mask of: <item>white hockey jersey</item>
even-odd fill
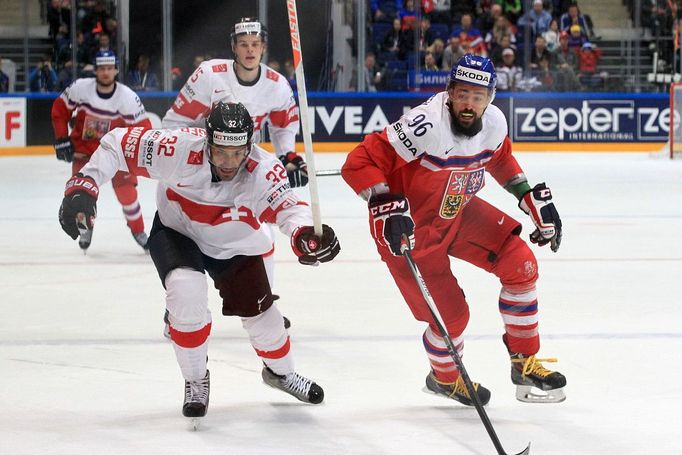
[[[158,214],[163,224],[194,240],[204,254],[217,259],[227,259],[237,255],[262,255],[272,250],[273,246],[269,230],[263,223],[276,223],[285,235],[290,236],[298,226],[312,226],[312,215],[308,205],[298,199],[290,187],[284,167],[270,153],[255,145],[232,181],[214,181],[206,152],[206,133],[204,129],[189,127],[170,130],[151,130],[138,127],[116,129],[102,138],[100,146],[81,172],[93,178],[100,186],[112,178],[117,171],[121,170],[158,180],[157,195]]]
[[[241,102],[248,110],[254,122],[254,142],[260,142],[262,132],[266,123],[277,157],[295,150],[295,137],[299,128],[299,114],[290,85],[285,77],[261,63],[259,77],[253,84],[247,85],[240,83],[234,70],[234,59],[213,59],[204,62],[194,71],[180,91],[175,101],[162,120],[163,129],[185,126],[204,127],[204,120],[213,105],[221,101],[234,103]]]

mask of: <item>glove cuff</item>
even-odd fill
[[[97,200],[99,193],[98,187],[95,181],[90,176],[84,176],[80,172],[69,179],[66,184],[64,194],[65,197],[77,192],[83,192]]]

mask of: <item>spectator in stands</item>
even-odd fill
[[[598,63],[602,53],[601,49],[595,48],[593,44],[589,42],[587,42],[582,45],[582,49],[578,54],[578,60],[579,70],[578,77],[583,87],[596,87],[603,88],[606,75],[605,73],[598,73]]]
[[[569,5],[567,12],[562,15],[560,19],[560,27],[562,31],[570,31],[569,29],[574,25],[580,26],[581,30],[585,37],[591,39],[595,38],[591,22],[588,17],[580,13],[577,3]]]
[[[419,36],[417,37],[419,45],[419,52],[425,52],[428,47],[431,46],[435,38],[435,36],[430,29],[431,25],[430,19],[424,15],[420,21]],[[405,33],[406,48],[408,52],[414,51],[415,38],[414,34],[416,33],[415,29],[407,29]]]
[[[493,29],[486,35],[484,40],[489,51],[497,45],[500,46],[505,46],[502,49],[511,45],[515,46],[516,38],[515,28],[505,16],[499,16]],[[508,41],[506,45],[502,42],[504,37],[508,37]]]
[[[127,84],[129,87],[135,91],[152,91],[159,90],[159,83],[157,75],[152,71],[150,71],[150,59],[148,55],[144,54],[140,54],[138,57],[135,68],[129,71],[128,75]]]
[[[395,18],[393,21],[393,27],[387,32],[382,41],[382,51],[393,54],[396,59],[402,60],[406,57],[407,47],[405,32],[402,30],[400,18]]]
[[[521,16],[516,23],[519,26],[530,26],[534,36],[541,35],[546,31],[549,30],[550,23],[552,20],[552,16],[546,11],[544,9],[542,0],[533,0],[532,8]]]
[[[511,43],[511,38],[514,35],[503,35],[498,42],[493,43],[489,53],[490,58],[495,66],[502,64],[503,58],[503,51],[510,48],[516,53],[516,48],[515,44]]]
[[[555,81],[554,76],[554,72],[551,63],[551,58],[549,54],[544,54],[537,62],[537,68],[531,71],[531,73],[541,84],[534,89],[537,91],[550,91],[554,90]]]
[[[473,20],[471,14],[462,14],[460,24],[454,27],[451,36],[455,35],[460,37],[461,44],[465,52],[469,52],[476,55],[485,56],[487,55],[487,49],[480,32],[477,28],[473,26]]]
[[[33,69],[29,75],[29,87],[31,92],[49,92],[57,90],[58,86],[58,76],[52,65],[50,54],[44,54],[35,68]]]
[[[405,0],[403,6],[400,10],[398,14],[401,21],[401,25],[404,31],[405,30],[415,29],[416,12],[414,0]]]
[[[171,67],[171,87],[173,91],[179,91],[182,87],[186,79],[183,75],[182,69],[178,66]]]
[[[267,66],[277,72],[281,74],[281,65],[279,62],[279,61],[273,59],[269,59],[267,63]]]
[[[530,58],[530,68],[536,70],[540,70],[540,63],[542,59],[546,59],[550,63],[552,60],[550,52],[546,49],[546,43],[545,39],[541,36],[537,36],[535,40],[535,45],[531,53]]]
[[[483,36],[487,36],[490,31],[492,30],[496,23],[498,18],[502,15],[502,7],[498,3],[494,3],[490,5],[486,4],[483,7],[482,13],[477,17],[476,22],[476,26],[480,31]]]
[[[1,54],[0,57],[0,93],[7,93],[9,92],[9,88],[10,82],[9,77],[2,69],[2,62],[3,60]]]
[[[543,38],[545,38],[547,48],[550,52],[554,52],[559,46],[559,33],[558,22],[555,18],[551,20],[549,29],[542,34]]]
[[[402,0],[370,0],[370,8],[374,22],[390,22],[397,17],[402,5]]]
[[[117,42],[118,30],[118,23],[116,19],[112,17],[106,17],[104,24],[104,32],[109,35],[110,40],[113,44]]]
[[[580,90],[581,86],[576,74],[578,69],[578,56],[574,49],[570,48],[568,44],[569,36],[565,31],[559,33],[559,47],[553,53],[557,75],[556,88],[561,91],[575,91]]]
[[[569,33],[568,44],[570,48],[575,49],[579,51],[584,43],[588,41],[583,32],[582,28],[579,25],[575,24],[569,28]]]
[[[97,45],[92,48],[89,62],[92,63],[95,61],[95,56],[98,52],[103,51],[101,52],[109,51],[116,52],[112,48],[110,38],[108,34],[102,32],[98,36]]]
[[[511,23],[516,23],[517,20],[522,10],[522,0],[501,0],[497,2],[502,6],[502,11],[504,15],[508,18]]]
[[[495,63],[495,67],[497,72],[497,85],[496,87],[498,91],[511,91],[515,90],[517,81],[521,80],[523,73],[522,68],[515,63],[516,55],[514,49],[510,48],[506,48],[501,52],[502,60],[499,65]]]
[[[463,16],[468,14],[472,17],[476,12],[476,8],[480,0],[454,0],[451,11],[452,11],[452,21],[454,25],[460,23]]]
[[[430,14],[431,21],[434,23],[441,23],[446,24],[451,27],[452,23],[452,15],[451,11],[452,7],[452,0],[439,0],[435,2],[433,10]],[[458,0],[454,0],[455,2]]]
[[[72,68],[73,70],[73,62],[70,60],[66,60],[58,72],[57,90],[62,91],[68,87],[73,82],[74,78]]]
[[[70,12],[71,4],[70,0],[51,0],[47,7],[47,18],[49,29],[49,36],[54,39],[56,38],[59,32],[59,28],[62,24],[69,28],[70,22]]]
[[[442,62],[441,66],[443,70],[449,71],[452,67],[465,53],[460,44],[460,38],[458,35],[454,35],[449,38],[448,42],[448,46],[444,49]]]
[[[432,52],[428,51],[425,53],[424,60],[424,71],[437,71],[440,69],[436,62],[436,60]]]
[[[366,52],[362,77],[365,77],[365,91],[370,92],[376,92],[382,82],[382,73],[380,68],[377,64],[375,54],[372,52]]]
[[[435,60],[436,64],[439,68],[442,66],[444,50],[445,49],[445,45],[442,39],[437,38],[433,41],[432,45],[427,48],[427,52],[431,52]]]
[[[284,63],[284,73],[283,73],[293,90],[296,90],[297,84],[295,73],[295,68],[292,59],[287,59]]]

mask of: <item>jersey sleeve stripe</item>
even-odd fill
[[[180,93],[173,104],[171,108],[174,112],[184,117],[189,118],[193,120],[198,118],[200,115],[209,110],[209,107],[198,101],[194,100],[189,102],[182,93]]]
[[[288,110],[272,111],[270,114],[270,120],[273,126],[281,128],[284,128],[291,124],[291,123],[298,122],[299,118],[297,106],[293,105]]]

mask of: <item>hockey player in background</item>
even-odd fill
[[[84,213],[88,222],[94,218],[99,187],[121,170],[158,180],[157,211],[149,239],[150,253],[166,292],[166,305],[169,312],[171,340],[185,383],[184,415],[191,418],[204,417],[209,399],[209,372],[207,368],[208,340],[211,329],[206,270],[222,298],[222,314],[240,317],[254,349],[263,362],[262,377],[266,384],[284,391],[304,402],[317,404],[322,402],[324,395],[321,386],[295,372],[288,334],[282,323],[282,316],[273,300],[262,256],[273,247],[266,223],[276,223],[281,231],[291,239],[291,246],[301,264],[308,265],[331,261],[339,252],[340,246],[333,230],[324,224],[321,238],[314,234],[311,211],[308,205],[298,199],[290,187],[284,166],[269,153],[252,143],[253,125],[251,116],[243,105],[219,102],[205,120],[206,129],[190,127],[176,129],[146,130],[141,127],[118,129],[106,135],[88,164],[67,182],[60,213],[61,226],[72,238],[78,235],[77,218]]]
[[[186,126],[202,126],[210,108],[218,102],[241,102],[251,114],[254,122],[254,142],[260,142],[262,132],[266,124],[276,155],[286,169],[291,186],[298,188],[308,183],[307,167],[302,157],[295,153],[295,137],[299,128],[299,117],[292,90],[286,78],[261,62],[267,43],[267,29],[257,20],[249,17],[240,19],[232,28],[230,38],[234,59],[213,59],[202,62],[183,86],[175,101],[162,120],[162,127],[167,128]],[[268,274],[274,287],[274,262],[272,256],[273,250],[265,258]],[[289,327],[291,322],[285,317],[284,324]],[[168,335],[167,324],[163,334]]]
[[[276,154],[286,169],[292,187],[304,186],[308,183],[307,167],[303,159],[295,153],[295,137],[299,128],[299,115],[291,87],[284,76],[261,63],[267,44],[267,30],[260,22],[253,18],[241,18],[231,29],[231,48],[235,59],[213,59],[202,62],[190,77],[180,91],[175,101],[162,120],[162,127],[167,128],[182,126],[201,126],[211,107],[219,101],[228,102],[241,102],[251,114],[254,122],[254,142],[260,142],[262,132],[266,124]]]
[[[51,114],[53,128],[56,139],[55,150],[57,159],[72,163],[72,174],[76,174],[88,161],[98,146],[102,137],[111,130],[118,127],[135,126],[151,128],[151,123],[139,98],[130,88],[116,81],[117,74],[116,57],[112,51],[98,51],[95,60],[95,78],[80,78],[73,82],[53,103]],[[138,199],[136,175],[126,172],[119,172],[112,178],[112,185],[117,198],[122,206],[127,223],[135,240],[142,248],[147,249],[147,239],[142,212]],[[80,232],[79,245],[85,252],[90,245],[93,233],[92,228]],[[72,132],[68,135],[68,125],[74,111],[76,112],[75,122]]]
[[[517,399],[531,402],[558,402],[564,400],[565,376],[544,367],[542,363],[557,359],[537,359],[539,345],[536,281],[538,277],[537,261],[530,248],[520,237],[521,225],[508,215],[475,195],[484,185],[485,170],[518,199],[520,208],[531,218],[536,227],[530,236],[531,242],[557,251],[561,243],[562,225],[549,189],[543,182],[531,187],[513,154],[504,114],[491,103],[495,93],[496,74],[492,62],[487,58],[465,54],[452,69],[447,89],[406,113],[382,132],[369,135],[350,153],[342,169],[342,176],[355,192],[368,201],[370,230],[382,258],[416,319],[429,323],[423,335],[423,343],[432,368],[426,379],[427,390],[471,406],[472,401],[458,370],[448,351],[416,282],[402,255],[401,242],[409,241],[414,248],[412,253],[458,352],[462,353],[465,328],[469,319],[469,309],[464,294],[450,268],[450,256],[461,259],[498,276],[502,286],[498,303],[505,329],[503,340],[511,359],[511,380],[517,387]],[[476,382],[475,387],[482,404],[489,402],[491,392]]]

